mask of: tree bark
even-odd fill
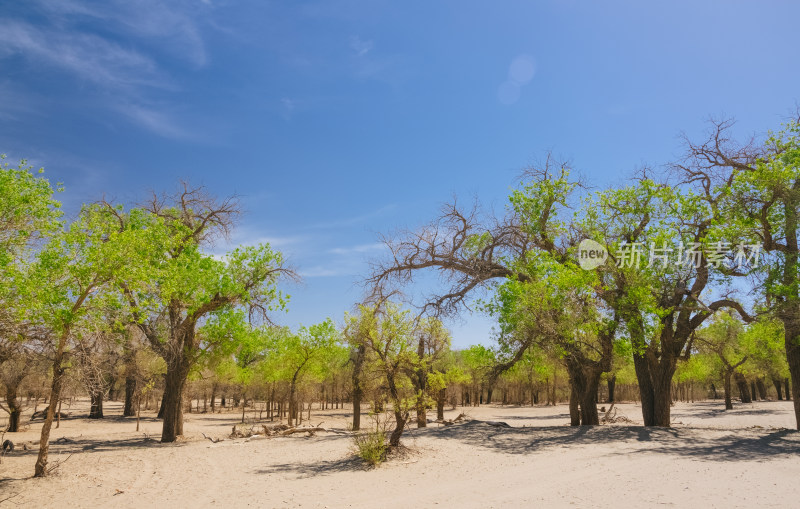
[[[165,388],[162,402],[163,406],[163,421],[161,443],[167,443],[174,442],[177,438],[183,434],[183,396],[186,379],[189,371],[189,367],[188,363],[181,354],[177,354],[167,365],[167,371],[165,379]]]
[[[733,408],[731,394],[732,391],[731,380],[733,373],[729,370],[724,371],[724,387],[725,409],[728,410],[732,410]]]
[[[363,389],[361,377],[364,362],[366,354],[366,346],[362,344],[353,349],[353,361],[352,384],[353,418],[352,427],[354,431],[360,430],[361,410],[361,405],[363,397]]]
[[[756,388],[758,392],[759,399],[763,401],[768,399],[767,398],[767,394],[766,387],[762,379],[758,378],[756,381]]]
[[[125,385],[125,400],[123,412],[123,417],[130,417],[136,415],[136,409],[134,408],[134,404],[136,389],[136,378],[132,376],[126,376]]]
[[[59,340],[59,344],[56,351],[53,364],[53,375],[49,397],[49,402],[46,417],[42,427],[39,452],[35,466],[35,470],[34,477],[45,477],[47,474],[47,463],[49,448],[49,438],[52,424],[61,392],[64,372],[63,363],[68,331],[65,332]]]
[[[19,382],[15,383],[6,383],[6,395],[5,397],[9,412],[9,422],[7,430],[9,432],[18,432],[19,430],[20,419],[22,411],[21,403],[18,398],[17,394]]]
[[[734,376],[740,395],[740,399],[742,403],[751,403],[752,399],[750,393],[746,379],[741,373],[735,372]]]
[[[447,388],[441,388],[437,393],[436,404],[437,402],[437,420],[442,421],[444,420],[444,408],[446,400],[446,394]]]
[[[103,419],[103,401],[104,395],[102,390],[93,390],[90,395],[91,403],[89,417],[91,419]]]
[[[616,375],[612,375],[607,379],[608,393],[608,398],[607,403],[614,403],[615,401],[614,395],[616,380]]]
[[[772,381],[777,393],[777,400],[781,401],[783,399],[782,396],[782,383],[780,379],[776,378],[772,378]]]
[[[639,388],[644,426],[655,426],[655,398],[652,380],[650,374],[650,368],[643,354],[638,354],[634,351],[633,357],[634,361],[634,366]]]

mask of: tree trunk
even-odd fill
[[[579,426],[581,422],[580,410],[579,401],[579,394],[575,384],[572,379],[571,376],[569,380],[570,390],[569,404],[570,420],[570,426]]]
[[[94,390],[90,395],[91,403],[89,417],[91,419],[103,419],[103,399],[104,395],[102,391],[98,390]]]
[[[427,408],[426,399],[424,391],[421,391],[416,398],[415,405],[417,428],[423,428],[427,427]]]
[[[712,397],[715,401],[718,397],[717,390],[715,385],[712,381],[711,386],[712,393]]]
[[[650,368],[644,355],[637,354],[634,349],[633,359],[635,371],[639,388],[644,426],[655,426],[655,399],[653,385],[650,373]]]
[[[15,383],[10,383],[6,384],[6,395],[5,397],[9,412],[9,422],[7,430],[9,432],[18,432],[19,430],[20,419],[22,411],[21,403],[18,399],[17,393],[19,382]]]
[[[390,436],[389,446],[394,447],[400,445],[400,439],[404,430],[405,425],[407,420],[408,414],[403,414],[400,409],[396,409],[394,413],[396,421],[396,425]]]
[[[767,394],[766,387],[762,379],[758,378],[756,381],[756,388],[758,392],[759,399],[763,401],[768,399],[767,398]]]
[[[724,387],[725,409],[728,410],[732,410],[733,408],[731,394],[732,389],[731,384],[732,372],[727,369],[724,373]]]
[[[417,428],[423,428],[427,426],[427,404],[426,400],[427,378],[427,372],[424,367],[424,363],[420,362],[420,366],[416,371],[416,376],[414,380],[416,392],[416,398],[415,405]],[[424,341],[424,335],[420,335],[417,353],[420,361],[425,358]]]
[[[135,415],[136,411],[134,407],[134,402],[136,390],[136,378],[132,376],[127,376],[125,384],[125,400],[123,412],[123,417],[130,417]]]
[[[739,372],[734,373],[734,378],[736,382],[739,391],[740,397],[742,403],[751,403],[752,399],[750,393],[747,382],[744,376]]]
[[[366,353],[366,346],[362,344],[356,347],[353,352],[353,363],[352,382],[353,420],[352,427],[355,432],[360,429],[361,406],[363,395],[363,390],[361,376]]]
[[[772,381],[777,393],[777,400],[781,401],[783,399],[782,396],[782,383],[780,379],[776,378],[772,378]]]
[[[297,374],[296,372],[290,384],[289,403],[287,425],[292,426],[293,424],[293,419],[295,419],[297,411],[296,408],[296,382]]]
[[[183,397],[185,384],[189,369],[188,363],[184,359],[182,354],[176,354],[177,359],[173,359],[167,365],[167,371],[165,379],[165,388],[162,402],[163,408],[163,421],[161,443],[167,443],[174,442],[178,436],[183,435]]]
[[[570,375],[570,384],[571,388],[570,407],[571,425],[599,425],[599,417],[597,407],[597,395],[602,371],[595,366],[581,366],[579,362],[567,359],[567,368]],[[574,408],[573,399],[577,403],[578,409]]]
[[[792,398],[790,391],[790,385],[789,378],[785,378],[784,381],[784,389],[785,399],[787,400],[791,400]],[[797,399],[796,397],[795,400]]]
[[[444,408],[446,400],[446,388],[443,388],[438,391],[436,400],[437,406],[437,420],[442,421],[444,420]]]
[[[35,466],[35,470],[34,477],[45,477],[47,474],[47,463],[49,447],[49,438],[53,420],[56,410],[57,402],[59,401],[62,387],[64,371],[63,364],[64,353],[67,337],[67,332],[60,338],[53,364],[53,375],[49,397],[49,403],[45,420],[43,424],[41,432],[39,453]]]
[[[212,415],[215,411],[215,402],[218,385],[216,382],[212,384],[210,399],[210,406]]]
[[[607,381],[608,391],[608,398],[607,403],[614,403],[615,401],[614,395],[616,380],[616,375],[609,376]]]

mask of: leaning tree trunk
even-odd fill
[[[399,446],[401,437],[409,417],[409,412],[403,411],[401,398],[394,379],[394,373],[387,372],[387,384],[389,388],[389,394],[392,400],[393,409],[395,417],[395,427],[390,436],[389,444],[391,447],[395,447]]]
[[[48,474],[47,463],[49,447],[49,437],[58,402],[60,398],[63,381],[64,371],[63,364],[68,330],[60,338],[53,364],[53,375],[49,397],[49,402],[45,419],[41,432],[39,453],[35,465],[35,470],[34,477],[44,477]]]
[[[759,377],[756,381],[756,387],[758,391],[759,399],[763,401],[768,399],[767,398],[767,394],[766,387],[762,379]]]
[[[740,397],[742,403],[751,403],[752,399],[750,393],[746,379],[741,373],[736,372],[734,375],[735,380],[739,391]]]
[[[772,378],[772,381],[777,393],[777,400],[781,401],[782,399],[783,401],[782,392],[782,383],[780,379],[776,378]]]

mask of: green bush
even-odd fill
[[[385,460],[388,447],[386,440],[386,428],[385,423],[381,423],[379,419],[375,419],[375,428],[366,432],[355,432],[353,435],[353,441],[355,448],[355,454],[372,466],[376,466]]]

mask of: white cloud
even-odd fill
[[[360,254],[378,251],[384,249],[385,245],[381,243],[372,243],[370,244],[364,244],[347,247],[334,248],[328,251],[330,253],[340,255],[347,255]]]
[[[366,41],[362,40],[357,36],[352,36],[350,39],[350,47],[354,52],[356,56],[360,57],[364,56],[372,50],[373,46],[373,41],[369,40]]]
[[[318,228],[322,229],[331,228],[338,228],[350,226],[363,223],[375,217],[382,215],[387,212],[396,208],[396,204],[389,204],[378,209],[364,214],[332,221],[314,224],[311,228]]]
[[[324,277],[338,277],[351,276],[355,274],[346,268],[339,267],[313,266],[312,268],[298,270],[298,274],[303,278]]]
[[[80,17],[89,17],[101,20],[126,34],[143,39],[155,39],[169,42],[160,47],[180,58],[187,60],[194,65],[200,67],[207,63],[207,54],[199,26],[197,3],[182,1],[141,0],[134,2],[127,0],[116,0],[94,3],[76,1],[42,0],[38,4],[56,23],[66,25]],[[209,9],[211,2],[203,2]]]
[[[93,82],[101,86],[118,89],[141,85],[156,85],[163,81],[163,77],[158,77],[155,64],[153,60],[135,51],[123,48],[115,43],[94,35],[43,30],[26,23],[3,18],[0,23],[4,27],[0,32],[0,48],[7,54],[19,53],[41,64],[52,66],[69,72],[81,79]]]
[[[211,8],[210,2],[199,3],[195,0],[178,0],[167,2],[159,0],[111,0],[100,2],[73,0],[32,0],[31,4],[44,19],[34,24],[11,18],[0,19],[0,59],[20,54],[38,69],[59,71],[82,82],[92,84],[104,93],[95,95],[93,102],[118,114],[157,135],[172,139],[193,140],[204,139],[194,133],[167,111],[154,107],[153,91],[177,91],[178,87],[156,60],[164,53],[197,68],[206,66],[208,59],[201,28]],[[9,92],[24,95],[30,93],[14,85]],[[4,108],[0,115],[9,118],[11,108]],[[92,30],[92,25],[103,26],[103,31]],[[120,39],[109,37],[107,33],[117,34]]]
[[[165,113],[146,107],[134,104],[120,104],[115,108],[121,113],[139,125],[163,137],[168,138],[182,140],[193,139],[197,137],[190,131],[177,124],[175,120]]]

